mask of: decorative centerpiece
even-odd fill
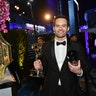
[[[9,63],[10,65],[11,59],[12,61],[11,52],[11,48],[10,44],[6,41],[4,39],[1,34],[0,32],[0,80],[2,80],[4,78],[5,74],[6,67],[7,67]],[[8,0],[0,0],[0,31],[4,31],[2,32],[7,33],[8,32],[6,24],[6,21],[10,19],[9,18],[10,12],[9,13],[10,6]]]
[[[5,75],[6,68],[12,61],[11,47],[11,45],[6,41],[5,40],[2,36],[0,32],[0,80],[4,79]]]

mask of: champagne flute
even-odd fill
[[[68,60],[70,61],[72,65],[77,66],[78,58],[78,53],[74,50],[72,50],[68,52],[67,55]]]

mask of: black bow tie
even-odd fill
[[[61,44],[64,45],[66,45],[66,41],[62,41],[64,42],[56,42],[57,44],[57,46]]]

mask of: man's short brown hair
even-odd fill
[[[55,26],[55,23],[56,19],[63,18],[67,20],[67,26],[69,26],[69,21],[67,16],[63,15],[57,15],[59,16],[55,16],[53,20],[53,26]]]

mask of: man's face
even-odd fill
[[[73,41],[77,41],[77,37],[75,36],[74,36],[70,39]]]
[[[38,45],[42,46],[44,42],[42,39],[38,39],[37,43],[38,41]]]
[[[66,37],[66,34],[69,29],[68,25],[67,24],[67,20],[63,18],[58,18],[57,20],[56,18],[55,25],[53,28],[53,29],[55,33],[55,37],[59,39],[59,38],[63,38]]]

